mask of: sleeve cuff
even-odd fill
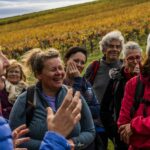
[[[70,145],[67,141],[67,139],[58,133],[56,132],[51,131],[47,131],[45,135],[44,140],[53,141],[53,143],[56,143],[63,146],[63,148],[64,146],[66,150],[70,150],[71,149]]]

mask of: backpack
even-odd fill
[[[33,86],[29,86],[26,91],[27,91],[26,100],[26,104],[25,108],[26,112],[26,124],[28,128],[30,124],[30,123],[32,120],[34,113],[35,106],[34,101],[34,97],[35,87],[36,89],[35,85],[31,85]],[[48,105],[43,102],[43,104],[45,107],[46,109],[47,106]],[[67,90],[68,88],[68,87],[64,85]]]
[[[92,86],[94,82],[94,80],[95,78],[98,70],[100,66],[100,61],[98,60],[96,60],[92,62],[91,65],[91,69],[90,73],[87,78],[87,79],[91,84]]]
[[[27,88],[26,103],[25,109],[26,111],[26,124],[28,128],[33,117],[34,109],[35,105],[34,107],[34,94],[35,86],[33,85]]]
[[[137,76],[137,83],[135,91],[134,100],[133,106],[131,108],[130,113],[130,117],[133,118],[135,113],[136,112],[138,108],[141,103],[144,103],[143,116],[146,117],[147,116],[146,111],[147,106],[150,106],[150,101],[146,99],[143,98],[144,94],[145,86],[142,82],[141,83],[140,76]]]

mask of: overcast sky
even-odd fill
[[[40,11],[42,10],[46,10],[48,9],[61,7],[75,4],[82,3],[90,1],[94,1],[92,0],[0,0],[0,18],[3,18],[13,16],[19,15],[27,13]]]

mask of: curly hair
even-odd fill
[[[10,63],[6,70],[6,74],[5,77],[6,75],[6,79],[9,71],[10,70],[14,68],[18,68],[17,67],[19,68],[21,73],[21,77],[20,80],[26,81],[26,76],[24,72],[24,69],[21,63],[20,64],[17,60],[13,59],[9,61]]]
[[[142,49],[139,45],[139,44],[133,41],[129,41],[124,45],[123,49],[122,54],[123,52],[123,58],[127,57],[128,53],[129,53],[135,50],[140,51],[138,52],[142,53]]]
[[[122,35],[120,31],[116,30],[111,32],[110,32],[105,35],[99,43],[101,51],[106,51],[106,50],[108,46],[112,40],[116,40],[120,41],[121,45],[121,48],[123,48],[124,41],[124,37]]]
[[[39,48],[35,48],[33,49],[28,52],[23,56],[23,60],[26,64],[26,66],[28,66],[34,74],[35,78],[36,76],[36,75],[41,73],[44,67],[44,62],[49,59],[54,58],[60,57],[60,55],[59,51],[53,48],[51,48],[44,50]]]

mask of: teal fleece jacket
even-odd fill
[[[32,120],[30,123],[29,128],[30,132],[28,136],[30,136],[31,140],[30,141],[23,144],[20,146],[23,147],[28,148],[28,150],[38,150],[40,146],[42,140],[47,130],[46,116],[47,116],[46,110],[46,106],[48,106],[47,102],[43,96],[41,91],[42,91],[41,87],[38,83],[35,88],[34,97],[34,101],[35,107]],[[83,149],[85,148],[93,142],[95,136],[95,132],[93,120],[89,109],[87,104],[84,99],[85,98],[81,98],[82,102],[81,119],[79,123],[75,126],[72,132],[67,138],[69,139],[70,138],[74,141],[75,145],[75,149]],[[26,122],[26,97],[27,93],[26,91],[20,95],[16,101],[12,109],[10,116],[10,125],[11,129],[14,129],[20,125],[25,124]],[[56,96],[56,110],[58,109],[62,102],[67,92],[66,86],[62,86],[57,95]]]

